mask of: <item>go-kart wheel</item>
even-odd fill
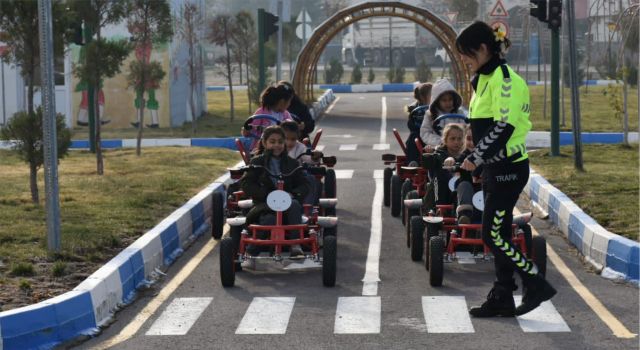
[[[532,243],[533,251],[532,253],[533,257],[533,261],[536,265],[540,274],[544,276],[546,275],[547,263],[547,250],[545,237],[537,236],[532,238]]]
[[[393,169],[389,168],[385,168],[383,174],[384,174],[383,179],[383,202],[384,206],[390,206],[390,186],[391,178],[393,174]]]
[[[211,220],[212,236],[216,240],[221,238],[223,233],[224,219],[224,192],[214,192],[212,195],[212,216]]]
[[[337,236],[337,226],[333,226],[335,227],[330,227],[324,228],[323,235],[324,236],[333,236],[333,237]]]
[[[411,180],[408,179],[403,182],[401,189],[401,200],[400,205],[402,217],[402,224],[406,226],[407,224],[408,226],[407,218],[408,220],[404,206],[404,199],[407,199],[407,194],[411,191],[412,187],[412,185]]]
[[[230,229],[230,237],[232,238],[234,250],[236,252],[238,252],[241,238],[241,234],[243,227],[241,226],[231,226]],[[242,268],[241,263],[237,262],[235,264],[235,272],[242,271]],[[235,255],[234,258],[235,260]]]
[[[334,207],[327,207],[329,208],[324,208],[324,215],[327,216],[336,216],[336,208]]]
[[[391,202],[390,201],[391,215],[397,218],[400,214],[401,196],[401,188],[402,184],[399,176],[394,174],[391,178],[391,186],[390,190]]]
[[[236,252],[234,248],[234,243],[232,237],[226,237],[221,240],[220,247],[220,272],[221,282],[224,287],[233,287],[235,282],[235,264]]]
[[[323,254],[322,275],[323,285],[327,287],[331,287],[335,286],[336,279],[337,265],[337,241],[335,236],[324,236],[323,241]]]
[[[411,257],[412,261],[419,261],[422,259],[424,248],[424,222],[421,216],[417,215],[410,218],[410,224],[408,225],[410,228],[410,243]]]
[[[429,266],[429,281],[431,286],[437,287],[442,285],[443,277],[443,266],[444,242],[440,236],[435,236],[430,239],[428,248],[429,252],[428,262]]]
[[[438,235],[440,226],[437,224],[433,224],[427,223],[426,226],[426,231],[424,237],[424,242],[426,242],[426,246],[424,251],[425,257],[425,268],[428,272],[429,268],[429,260],[430,254],[429,247],[428,247],[431,237],[439,236]]]
[[[325,194],[324,198],[336,198],[336,178],[335,171],[332,169],[327,169],[324,179],[324,192]]]
[[[411,246],[410,220],[414,216],[420,216],[420,209],[414,208],[404,208],[403,212],[405,212],[406,218],[405,232],[406,238],[406,243],[408,248],[412,247]],[[419,197],[417,190],[412,190],[404,197],[407,199],[418,199]]]

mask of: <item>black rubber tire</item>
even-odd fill
[[[212,210],[211,227],[212,237],[217,240],[221,238],[223,233],[224,227],[224,193],[219,191],[212,193]]]
[[[421,216],[412,216],[410,219],[410,224],[408,225],[410,228],[410,243],[411,257],[412,261],[420,261],[422,258],[424,250],[424,228],[425,230],[424,222]]]
[[[408,248],[411,248],[410,221],[413,216],[420,216],[420,209],[414,209],[404,208],[403,210],[406,214],[406,222],[405,229],[406,243]],[[417,199],[419,198],[417,190],[410,190],[405,197],[407,199]]]
[[[432,237],[438,236],[439,233],[439,229],[440,225],[436,224],[428,224],[427,222],[426,226],[425,224],[426,228],[424,235],[425,249],[424,248],[425,260],[425,268],[428,272],[429,268],[429,257],[430,255],[428,246],[431,238]]]
[[[234,248],[234,243],[231,237],[227,236],[221,240],[220,245],[220,276],[223,287],[233,287],[235,282],[235,264],[236,252]]]
[[[327,216],[336,216],[336,208],[334,207],[329,207],[324,209],[324,215]]]
[[[533,237],[532,242],[533,251],[532,253],[533,257],[533,261],[536,265],[540,274],[544,276],[546,275],[547,265],[547,253],[546,238],[539,236],[535,236],[537,237]]]
[[[333,227],[324,228],[323,235],[324,237],[329,236],[331,236],[336,237],[337,235],[337,225]]]
[[[443,277],[443,266],[444,242],[440,236],[434,236],[429,241],[429,261],[428,259],[429,267],[429,282],[431,286],[437,287],[442,285]]]
[[[324,198],[336,198],[336,178],[335,171],[332,169],[327,169],[324,179],[324,191],[325,195]]]
[[[332,236],[324,236],[323,241],[323,256],[322,275],[323,285],[327,287],[331,287],[335,286],[336,281],[337,265],[337,241],[336,237]]]
[[[390,191],[391,201],[390,206],[391,210],[391,214],[393,217],[397,217],[400,215],[401,195],[401,187],[402,185],[400,177],[397,175],[393,175],[391,178],[391,187]]]
[[[390,186],[391,178],[393,174],[393,169],[391,168],[385,168],[383,174],[384,174],[383,179],[383,202],[384,206],[389,207],[390,205]]]
[[[402,219],[402,224],[406,226],[407,224],[408,226],[408,218],[406,214],[407,214],[404,207],[404,199],[408,198],[407,197],[407,194],[412,190],[412,186],[411,181],[407,179],[402,183],[401,192],[401,200],[400,204]]]
[[[233,243],[234,251],[238,253],[241,238],[241,234],[243,227],[244,226],[231,226],[230,229],[229,234],[232,239]],[[235,268],[236,272],[241,271],[242,271],[242,268],[241,263],[237,262],[235,264]]]

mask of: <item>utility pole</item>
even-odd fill
[[[40,36],[40,59],[43,114],[43,137],[46,203],[47,220],[48,248],[50,252],[58,253],[61,247],[60,236],[60,222],[57,165],[57,141],[56,128],[57,122],[56,117],[53,66],[54,56],[53,45],[52,10],[51,0],[38,0],[39,24]]]
[[[95,98],[94,90],[94,86],[85,81],[87,90],[88,112],[89,144],[90,152],[95,154],[96,150],[96,139],[95,106],[94,100]],[[93,28],[90,27],[89,23],[85,20],[83,29],[84,43],[85,47],[82,49],[86,52],[87,48],[92,39],[93,35]],[[85,64],[88,56],[86,53],[84,58]]]
[[[282,75],[281,71],[282,61],[282,30],[278,30],[277,35],[277,54],[276,77],[276,81],[280,81]],[[283,12],[283,4],[282,0],[277,0],[277,9],[278,25],[281,29],[283,26],[282,16]]]
[[[552,49],[551,76],[551,156],[560,156],[559,145],[559,113],[560,111],[559,106],[560,98],[559,94],[560,84],[560,73],[559,75],[560,62],[559,26],[550,26],[551,30]],[[553,0],[550,0],[550,7]],[[561,0],[557,0],[560,4]]]
[[[265,86],[266,74],[264,44],[269,38],[269,36],[279,30],[278,23],[279,18],[259,7],[258,12],[258,27],[259,71],[259,82],[258,90],[262,91]]]

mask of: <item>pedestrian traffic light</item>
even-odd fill
[[[557,29],[560,28],[562,20],[562,0],[550,0],[548,5],[549,9],[548,19],[549,27],[553,29]]]
[[[264,11],[263,14],[263,22],[262,20],[263,25],[264,41],[268,41],[270,35],[275,33],[279,30],[278,23],[279,19],[278,16],[276,16],[268,12]]]
[[[530,8],[530,15],[537,18],[539,21],[543,22],[547,22],[547,0],[530,0],[530,3],[535,6]]]

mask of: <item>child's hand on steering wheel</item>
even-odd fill
[[[454,165],[455,163],[455,159],[453,157],[449,157],[445,159],[443,163],[444,166],[449,166],[449,167]]]
[[[323,153],[319,151],[313,151],[311,155],[312,160],[316,162],[320,160],[323,156]]]
[[[426,153],[433,153],[435,151],[435,147],[431,145],[426,145],[423,150],[425,154]]]

